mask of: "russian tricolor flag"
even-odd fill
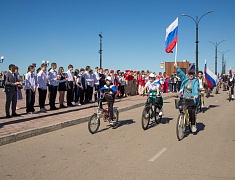
[[[174,48],[176,45],[178,41],[178,16],[175,21],[166,29],[166,33],[165,42],[166,46],[165,50],[167,53],[171,53]]]
[[[206,59],[205,61],[205,66],[204,70],[205,78],[207,82],[209,88],[217,87],[216,86],[217,76],[213,73],[207,68]]]
[[[189,68],[189,70],[195,70],[195,63],[192,63]]]

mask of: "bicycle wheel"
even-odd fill
[[[150,120],[150,108],[149,107],[145,107],[142,113],[142,128],[145,130],[149,129],[148,128],[148,127]]]
[[[186,129],[185,122],[184,120],[185,116],[183,113],[180,113],[177,120],[176,129],[176,134],[179,141],[180,141],[185,137],[185,133]]]
[[[98,130],[100,125],[100,118],[96,115],[98,114],[93,114],[89,120],[88,123],[88,129],[91,134],[95,134]]]

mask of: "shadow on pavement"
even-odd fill
[[[197,123],[197,132],[194,134],[196,135],[200,132],[204,130],[205,129],[205,125],[202,123]]]
[[[209,105],[208,107],[204,107],[203,110],[203,112],[205,112],[209,110],[210,109],[215,108],[220,106],[218,105]]]
[[[125,125],[129,125],[134,123],[136,122],[132,119],[128,119],[130,120],[125,120],[119,121],[117,126],[112,129],[115,129]]]
[[[170,121],[174,119],[174,118],[163,117],[160,122],[159,124],[156,124],[155,120],[154,119],[154,118],[150,120],[150,122],[148,128],[149,129],[161,124],[169,124]]]
[[[169,124],[172,119],[173,121],[173,118],[171,118],[165,117],[167,118],[163,117],[160,123],[161,124]]]
[[[126,120],[118,121],[118,122],[117,126],[113,127],[107,124],[108,127],[105,128],[98,131],[97,133],[103,132],[107,130],[113,128],[111,129],[116,129],[120,127],[125,125],[129,125],[134,123],[136,122],[132,119],[128,119],[130,120]]]

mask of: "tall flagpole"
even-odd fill
[[[176,47],[175,56],[175,64],[177,61],[177,49],[178,43],[176,43]]]

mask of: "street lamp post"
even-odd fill
[[[102,37],[102,32],[99,34],[98,34],[100,38],[100,51],[99,49],[100,57],[100,68],[102,68],[102,50],[103,52],[102,47],[102,41],[103,35]]]
[[[225,74],[226,72],[226,63],[224,57],[225,54],[231,50],[228,50],[224,52],[217,51],[222,54],[222,74]]]
[[[198,26],[201,19],[206,15],[213,12],[212,10],[208,12],[203,15],[198,19],[198,17],[197,15],[195,20],[193,17],[192,17],[188,15],[184,14],[181,15],[184,16],[191,18],[195,23],[196,27],[196,42],[195,40],[196,46],[196,53],[195,51],[196,55],[196,73],[198,73],[198,42],[199,44],[198,37]]]
[[[0,63],[3,63],[4,61],[4,56],[1,56],[0,61]]]
[[[209,41],[208,42],[213,44],[215,47],[215,75],[217,75],[217,51],[219,44],[225,41],[226,40],[223,40],[218,43],[216,41],[216,43]]]
[[[226,71],[226,66],[227,62],[230,62],[227,60],[231,58],[227,58],[225,59],[224,60],[224,71]]]

